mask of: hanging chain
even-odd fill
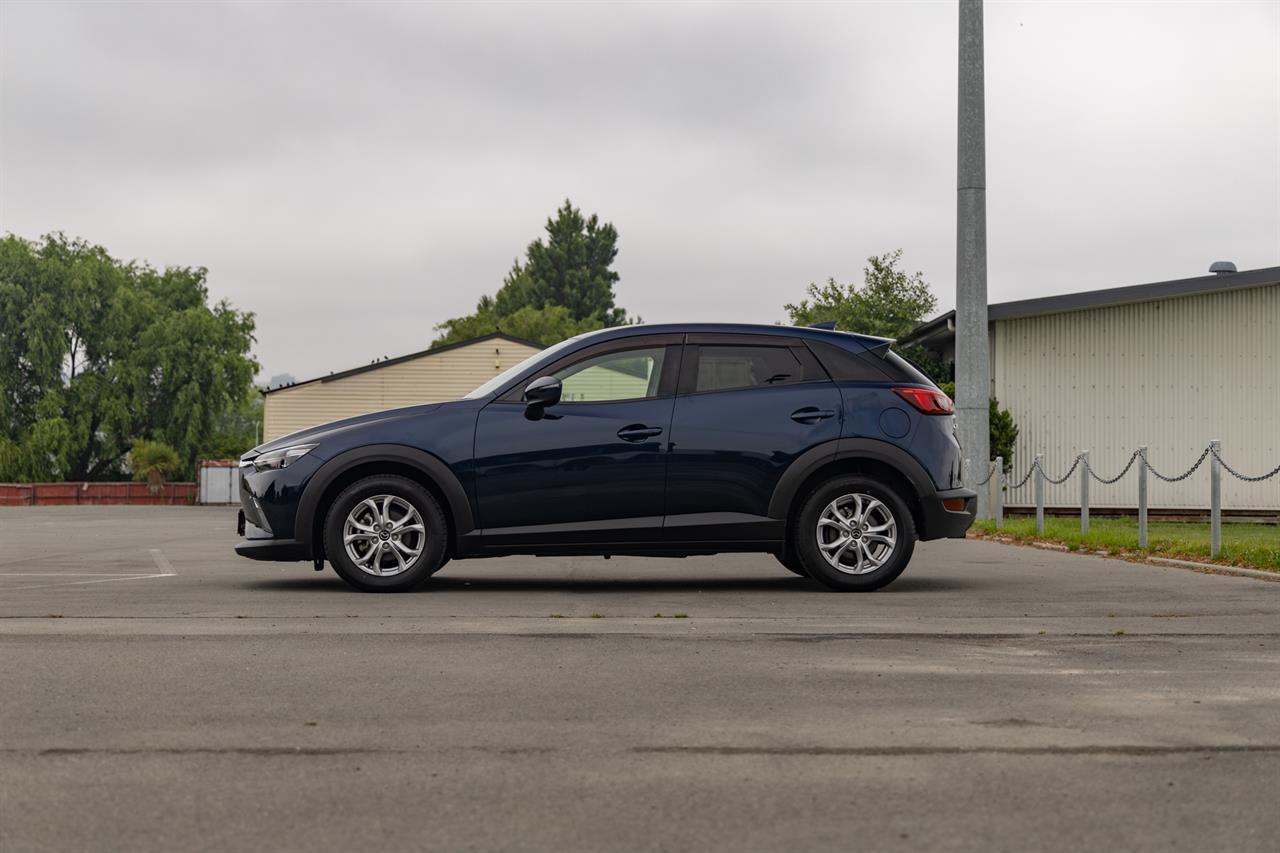
[[[1248,482],[1259,482],[1267,480],[1280,474],[1280,464],[1261,476],[1248,476],[1237,471],[1226,462],[1218,451],[1209,446],[1201,454],[1195,463],[1184,472],[1176,476],[1166,476],[1152,467],[1143,449],[1135,450],[1121,471],[1112,478],[1104,478],[1097,474],[1083,458],[1083,454],[1077,455],[1071,466],[1062,477],[1056,479],[1048,475],[1038,461],[1034,461],[1022,479],[1015,484],[1007,485],[1010,490],[1017,489],[1025,485],[1031,478],[1038,468],[1050,484],[1058,485],[1067,481],[1083,460],[1087,474],[1100,483],[1108,485],[1116,483],[1126,475],[1140,456],[1146,464],[1147,470],[1158,479],[1170,483],[1175,483],[1187,479],[1200,467],[1211,453],[1227,472],[1238,479]],[[995,473],[995,466],[993,462],[986,479],[976,484],[980,486],[987,483]]]
[[[990,482],[991,478],[995,475],[996,467],[995,462],[991,462],[989,469],[985,478],[974,485],[979,486],[983,486]]]
[[[1104,478],[1095,473],[1090,465],[1086,462],[1086,469],[1091,477],[1100,483],[1109,485],[1117,482],[1126,475],[1131,468],[1138,457],[1139,451],[1135,450],[1121,472],[1114,477],[1110,478]]]
[[[1140,451],[1147,466],[1148,471],[1160,480],[1171,483],[1178,482],[1187,478],[1197,470],[1209,454],[1210,448],[1206,447],[1197,461],[1185,472],[1178,476],[1172,477],[1164,475],[1155,470],[1151,465],[1145,454]]]
[[[1064,475],[1059,479],[1054,479],[1041,469],[1047,482],[1056,485],[1066,482],[1071,476],[1083,458],[1083,454],[1078,454],[1070,467]]]
[[[1266,480],[1280,473],[1280,465],[1278,465],[1269,472],[1260,476],[1248,476],[1240,473],[1235,470],[1223,459],[1218,451],[1210,446],[1210,451],[1225,470],[1240,480],[1248,482],[1258,482]]]

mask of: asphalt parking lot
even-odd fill
[[[910,850],[1276,850],[1280,825],[1280,584],[973,541],[924,543],[903,578],[870,596],[827,594],[763,556],[678,559],[509,559],[452,563],[420,592],[396,596],[359,594],[305,564],[257,564],[234,557],[234,511],[223,508],[48,507],[0,509],[0,850],[418,849],[461,850]]]

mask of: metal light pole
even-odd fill
[[[955,360],[958,437],[966,457],[973,461],[971,469],[965,473],[967,480],[975,483],[989,468],[989,397],[990,393],[987,292],[985,180],[985,128],[982,0],[959,0],[958,184]],[[988,495],[983,488],[977,488],[977,517],[990,518]]]

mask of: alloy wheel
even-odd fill
[[[343,542],[347,554],[356,567],[368,574],[381,577],[398,575],[410,569],[421,556],[426,542],[426,530],[421,516],[416,508],[405,499],[394,495],[377,495],[360,501],[349,513],[344,523]]]
[[[874,572],[885,564],[893,554],[897,544],[897,523],[893,513],[885,503],[870,495],[856,493],[843,495],[830,502],[819,516],[816,527],[817,544],[820,552],[829,565],[842,573],[857,575]]]

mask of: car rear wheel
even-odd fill
[[[363,479],[342,490],[327,513],[324,531],[325,553],[335,570],[347,583],[363,591],[395,592],[413,589],[443,565],[447,533],[447,522],[437,500],[419,484],[404,477],[381,475]]]
[[[915,536],[914,523],[907,505],[897,492],[874,478],[861,474],[833,478],[810,493],[801,510],[794,533],[796,551],[809,576],[831,589],[839,591],[870,591],[889,584],[904,570],[914,550]]]

